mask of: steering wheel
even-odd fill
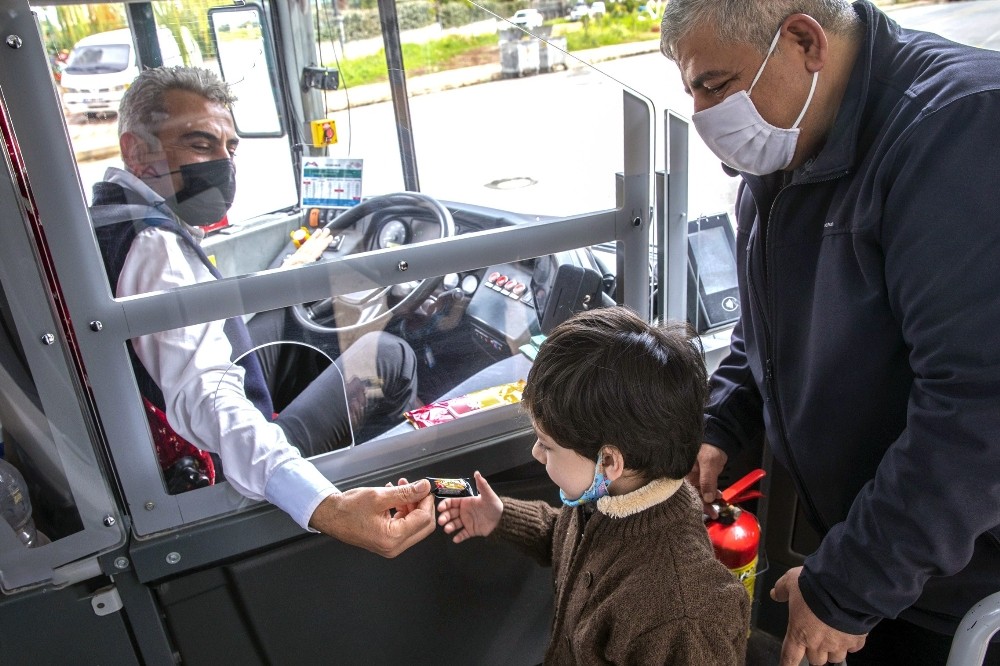
[[[387,307],[387,298],[393,285],[385,287],[331,297],[310,303],[295,305],[291,308],[294,318],[303,329],[326,335],[354,332],[375,327],[382,328],[394,317],[405,315],[418,307],[440,283],[443,276],[421,279],[412,290],[391,307]],[[441,239],[455,234],[454,222],[449,210],[439,202],[424,194],[416,192],[399,192],[371,198],[346,211],[325,226],[333,232],[353,227],[370,215],[380,217],[431,213],[438,223]],[[331,315],[335,312],[354,322],[346,325],[331,326],[317,322],[318,317]]]

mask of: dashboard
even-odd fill
[[[518,261],[445,275],[434,296],[440,299],[445,293],[459,290],[465,319],[477,344],[492,357],[499,359],[516,354],[539,330],[531,287],[535,258],[526,258]],[[433,240],[441,237],[438,220],[422,211],[410,211],[400,214],[373,215],[364,234],[367,249],[375,250],[391,248],[404,244]],[[456,235],[497,229],[536,219],[512,214],[498,215],[496,211],[445,203],[452,214]]]
[[[394,215],[380,220],[376,224],[371,236],[370,249],[375,250],[392,248],[407,244],[434,240],[440,237],[440,228],[437,222],[414,216],[400,216]]]

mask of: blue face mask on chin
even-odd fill
[[[574,500],[568,499],[562,489],[560,489],[560,498],[564,505],[571,507],[579,506],[588,503],[595,502],[602,497],[608,495],[611,481],[606,478],[603,472],[602,457],[603,459],[603,450],[598,455],[598,460],[595,466],[594,478],[590,487],[578,498]]]

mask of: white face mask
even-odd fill
[[[692,120],[701,138],[719,159],[736,170],[756,175],[766,175],[785,168],[792,162],[800,130],[798,126],[810,105],[818,81],[818,71],[814,73],[809,94],[800,114],[790,129],[782,129],[770,124],[762,118],[750,98],[750,94],[761,75],[770,56],[776,48],[781,33],[779,29],[748,91],[741,91],[731,95],[717,105],[693,114]]]

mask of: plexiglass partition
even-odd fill
[[[45,584],[60,585],[91,576],[98,570],[96,556],[125,543],[125,525],[117,508],[96,447],[98,427],[86,407],[90,399],[86,385],[80,381],[77,339],[59,315],[64,302],[48,263],[39,260],[37,238],[45,238],[36,201],[45,196],[24,178],[24,156],[11,130],[11,109],[0,103],[0,129],[6,149],[0,165],[0,225],[4,238],[0,248],[0,498],[0,591],[10,592]],[[31,22],[8,16],[0,28],[19,35]],[[7,61],[1,66],[0,83],[6,89],[17,64]]]
[[[527,429],[525,417],[506,397],[494,408],[418,428],[410,412],[451,400],[524,381],[549,315],[621,301],[648,315],[650,304],[652,173],[656,156],[654,99],[684,99],[672,65],[658,54],[655,22],[622,5],[578,22],[552,10],[526,32],[509,24],[515,8],[456,3],[436,14],[425,2],[396,4],[404,85],[386,70],[385,41],[370,32],[379,12],[340,4],[297,19],[303,31],[293,48],[268,49],[286,37],[266,17],[291,9],[263,4],[209,17],[199,3],[152,3],[154,33],[163,58],[188,31],[199,45],[200,64],[188,49],[180,60],[220,72],[240,90],[233,112],[237,131],[250,128],[241,107],[265,117],[276,99],[283,137],[268,136],[274,124],[243,132],[235,152],[236,198],[223,224],[152,231],[158,217],[146,211],[132,237],[105,232],[123,221],[93,211],[52,217],[53,226],[72,219],[70,236],[49,236],[56,264],[74,267],[74,321],[103,320],[102,333],[83,339],[82,356],[91,373],[98,413],[116,416],[104,421],[108,447],[140,538],[253,506],[226,483],[205,483],[207,463],[170,470],[184,455],[165,461],[161,429],[174,431],[197,451],[217,451],[221,435],[205,427],[219,400],[251,401],[247,370],[231,365],[237,357],[273,357],[280,369],[265,373],[271,406],[254,406],[269,426],[291,415],[318,378],[327,377],[319,404],[344,405],[348,435],[316,439],[302,431],[289,437],[335,482],[384,482],[408,466]],[[117,121],[111,112],[65,115],[84,200],[92,204],[91,186],[103,180],[130,184],[118,152]],[[199,429],[157,350],[186,346],[208,371]],[[184,276],[169,275],[162,257],[138,254],[142,239],[163,237],[185,261]],[[409,394],[377,373],[385,340],[400,348]],[[39,23],[82,21],[97,5],[38,9]],[[316,262],[291,260],[307,238],[325,233],[329,226],[330,244]],[[248,328],[249,339],[220,353],[227,323]],[[571,274],[573,284],[538,310],[536,296]],[[81,128],[102,136],[101,152],[83,151]],[[601,47],[606,35],[628,29],[632,41]],[[135,17],[129,6],[107,5],[105,18]],[[414,176],[428,204],[403,191]],[[275,83],[295,70],[299,88]],[[126,270],[112,259],[133,253]],[[226,470],[208,456],[221,482]],[[287,113],[298,108],[307,117],[294,121]],[[90,33],[115,27],[91,22]],[[122,270],[134,281],[123,291]]]

